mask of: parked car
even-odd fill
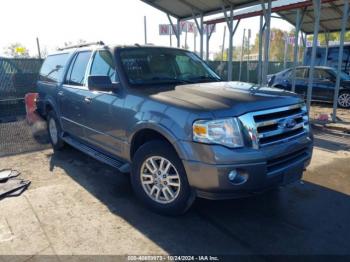
[[[323,67],[317,66],[314,70],[314,80],[312,94],[312,100],[319,101],[329,102],[333,102],[335,86],[336,82],[337,70],[333,68],[329,67]],[[286,90],[291,90],[292,88],[293,70],[290,68],[273,75],[268,75],[268,85],[274,87]],[[350,108],[350,76],[344,72],[340,72],[340,90],[338,98],[338,106],[344,108]],[[296,87],[295,92],[301,95],[306,99],[308,84],[309,70],[309,66],[301,66],[296,68]]]
[[[300,180],[311,158],[313,145],[306,108],[303,101],[295,94],[271,88],[256,88],[251,84],[235,82],[225,82],[195,54],[186,50],[152,46],[120,46],[88,45],[82,47],[63,50],[47,57],[42,67],[38,84],[39,97],[37,104],[38,112],[47,120],[49,137],[54,150],[61,150],[66,143],[87,154],[124,172],[131,172],[132,186],[136,194],[143,202],[156,211],[168,214],[177,214],[185,212],[189,208],[196,196],[211,199],[232,198],[246,196]]]

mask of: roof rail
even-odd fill
[[[85,43],[74,45],[69,46],[65,47],[56,49],[60,51],[73,48],[77,48],[89,46],[94,45],[105,45],[103,41],[98,41],[96,42]]]

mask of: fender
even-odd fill
[[[135,127],[129,135],[128,133],[128,139],[129,149],[130,149],[131,149],[131,145],[134,138],[137,133],[143,130],[147,129],[155,131],[159,133],[163,136],[172,144],[180,159],[187,159],[186,152],[179,142],[179,140],[171,130],[160,124],[155,122],[141,121],[137,123]],[[129,159],[131,159],[130,152],[130,150],[129,151]]]

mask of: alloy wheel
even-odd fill
[[[338,99],[338,103],[341,107],[348,108],[350,107],[350,94],[348,93],[343,93],[339,95]]]
[[[178,172],[173,164],[167,159],[163,157],[157,156],[153,156],[146,159],[142,164],[140,173],[142,186],[147,195],[153,200],[159,203],[163,204],[167,204],[172,202],[176,199],[179,194],[181,186],[180,179]]]

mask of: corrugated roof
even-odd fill
[[[336,0],[334,1],[329,1],[325,3],[323,2],[321,7],[320,28],[319,32],[333,32],[341,30],[341,23],[343,14],[344,4],[344,0]],[[309,6],[305,8],[305,13],[303,23],[300,30],[308,34],[312,34],[314,27],[314,17],[313,6]],[[295,10],[288,10],[282,11],[277,12],[282,18],[294,25],[295,25],[296,15]],[[347,30],[350,30],[350,23],[349,18],[346,26]]]
[[[233,5],[235,9],[240,8],[247,7],[253,5],[259,4],[261,2],[258,0],[227,0],[223,1],[221,0],[140,0],[147,4],[152,6],[177,18],[182,19],[187,19],[192,18],[192,10],[196,14],[200,14],[207,15],[216,14],[222,11],[222,6],[225,2],[225,7],[229,7],[229,5]]]
[[[239,9],[235,9],[234,12],[234,20],[258,16],[262,14],[263,14],[263,9],[261,4],[259,2],[259,4],[246,8]],[[272,12],[286,8],[294,9],[296,7],[308,1],[304,0],[277,0],[272,2]],[[221,16],[221,17],[206,21],[205,23],[208,24],[212,24],[225,22],[226,20],[224,16]],[[265,6],[266,10],[268,8],[268,4],[266,2]]]

